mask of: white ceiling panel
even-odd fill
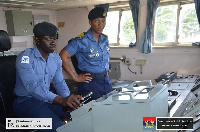
[[[32,9],[42,9],[57,10],[61,10],[65,9],[81,7],[87,6],[98,5],[98,4],[113,3],[120,1],[118,0],[0,0],[0,6],[3,7],[27,8]],[[127,0],[119,0],[122,1],[129,1]]]
[[[99,4],[112,3],[113,6],[123,6],[128,5],[128,1],[130,0],[0,0],[0,7],[4,7],[21,8],[38,9],[58,10],[62,10],[71,8],[75,8],[89,6],[97,5]],[[161,0],[159,1],[163,2],[180,1],[194,1],[192,0]],[[139,0],[142,2],[148,0]]]

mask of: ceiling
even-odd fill
[[[118,2],[119,0],[86,0],[0,0],[0,7],[4,7],[21,8],[36,9],[40,9],[57,10],[62,10],[72,8],[82,7],[87,6],[91,6],[100,4],[109,3],[122,3],[130,0],[120,0],[120,2]]]
[[[66,9],[82,7],[89,6],[93,6],[95,5],[108,3],[110,4],[109,8],[112,8],[120,6],[121,7],[129,6],[128,3],[129,0],[0,0],[0,7],[13,8],[22,8],[35,9],[39,9],[56,10],[62,10]],[[192,0],[161,0],[159,1],[163,2],[180,1],[194,1]],[[148,0],[140,0],[140,2],[141,4]]]

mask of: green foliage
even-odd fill
[[[131,41],[136,40],[135,31],[135,30],[132,17],[131,14],[126,17],[126,21],[125,21],[123,26],[124,36],[127,42],[133,42]]]
[[[158,24],[155,33],[156,31],[155,40],[157,42],[161,42],[165,41],[167,37],[167,32],[168,34],[167,29],[167,28],[164,24],[160,23],[162,24]]]
[[[185,14],[183,19],[182,20],[182,31],[183,31],[185,36],[183,37],[191,37],[195,35],[196,34],[198,34],[199,30],[197,21],[196,16],[196,11],[194,10],[189,9],[183,14]]]
[[[177,22],[177,12],[178,6],[176,5],[169,5],[171,6],[167,6],[159,7],[157,10],[156,17],[155,29],[154,39],[155,37],[155,42],[175,41],[175,37]],[[180,38],[184,41],[189,41],[199,35],[200,35],[200,31],[199,26],[196,15],[196,11],[195,10],[194,5],[183,5],[180,11],[182,15],[180,15],[179,22],[179,31]]]
[[[157,20],[156,24],[155,33],[155,41],[158,42],[162,42],[166,41],[166,40],[168,37],[169,30],[170,28],[172,32],[173,31],[174,25],[176,21],[176,17],[175,13],[176,13],[177,6],[168,6],[170,7],[166,6],[168,7],[162,7],[158,8],[157,13],[156,20]]]

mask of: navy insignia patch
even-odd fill
[[[25,63],[29,64],[29,57],[27,56],[22,56],[21,63]]]

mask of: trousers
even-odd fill
[[[66,118],[70,119],[71,118],[70,114],[62,111],[62,106],[58,104],[52,104],[40,101],[34,98],[30,97],[26,97],[22,96],[24,97],[18,97],[14,100],[13,104],[13,108],[14,112],[15,113],[17,117],[22,118],[52,118],[52,129],[42,129],[38,131],[41,131],[56,132],[56,129],[61,126],[63,125],[62,119],[66,119]]]
[[[92,81],[88,82],[90,83],[81,82],[77,84],[78,94],[83,96],[88,94],[89,92],[93,92],[93,94],[92,98],[88,101],[95,100],[112,91],[112,84],[110,78],[111,77],[106,76],[108,77],[94,77],[93,76]]]

